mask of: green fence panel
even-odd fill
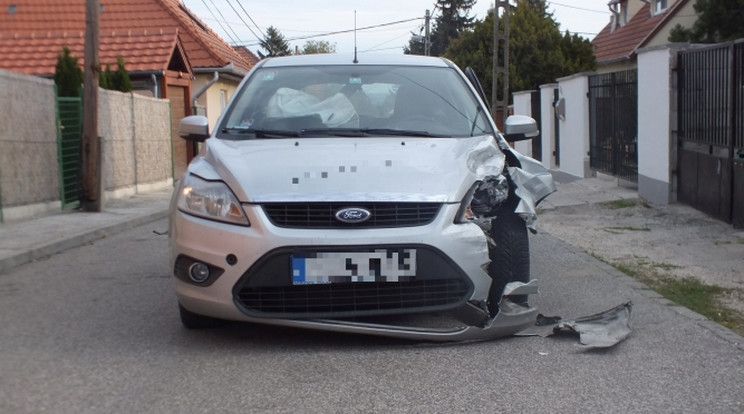
[[[82,134],[82,99],[78,97],[57,97],[57,102],[59,133],[58,131],[58,163],[60,171],[60,196],[62,208],[79,205],[80,187],[81,146]]]

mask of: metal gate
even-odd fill
[[[637,183],[638,169],[637,140],[638,133],[637,112],[637,69],[589,76],[590,141],[590,165],[592,169]]]
[[[542,162],[542,133],[543,129],[541,123],[542,123],[541,108],[541,96],[539,91],[533,91],[531,94],[531,116],[537,123],[539,134],[531,140],[532,158]]]
[[[57,97],[58,135],[58,162],[60,174],[60,200],[63,208],[79,204],[80,184],[81,145],[82,129],[82,99],[78,97]]]
[[[739,42],[681,51],[678,60],[678,199],[710,215],[739,227],[744,227],[744,73],[744,42]]]

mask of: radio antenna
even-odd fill
[[[357,36],[356,13],[356,9],[354,12],[354,56],[353,63],[358,63],[357,54],[357,39],[356,34]]]

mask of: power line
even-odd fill
[[[354,29],[347,29],[338,31],[322,33],[313,35],[301,36],[294,37],[284,39],[289,42],[292,41],[312,39],[318,37],[325,37],[340,34],[349,33],[354,31]],[[397,21],[378,24],[359,28],[355,30],[360,31],[383,27],[400,24],[412,21],[423,19],[423,16],[414,18]],[[245,45],[255,45],[259,43],[245,42],[241,41],[235,43],[242,43]]]
[[[408,36],[410,32],[406,31],[406,33],[404,33],[391,39],[373,46],[365,50],[360,51],[360,52],[364,52],[380,50],[389,50],[387,49],[376,49],[386,44],[394,41],[401,38],[401,37]]]
[[[214,19],[213,20],[217,22],[220,26],[223,32],[229,37],[230,37],[230,40],[233,41],[229,34],[221,23],[216,17],[209,7],[207,5],[205,0],[202,0],[202,2],[207,10],[212,15]]]
[[[551,1],[549,4],[552,5],[564,7],[574,9],[585,11],[594,12],[596,13],[609,14],[609,10],[605,11],[603,11],[592,9],[585,8],[576,6],[568,5]]]
[[[238,1],[238,4],[249,19],[256,27],[260,33],[263,33],[263,31],[258,24],[254,21],[250,15],[245,9],[242,5],[240,1]]]
[[[235,42],[234,38],[229,33],[222,24],[220,20],[217,19],[212,10],[207,4],[205,0],[202,0],[202,4],[203,3],[205,7],[214,18],[217,23],[219,24],[223,31],[232,42]],[[239,38],[238,37],[237,33],[235,33],[226,21],[225,22],[235,35],[235,38]],[[212,6],[214,7],[214,2],[213,4],[212,0],[209,1],[212,2]],[[217,10],[219,14],[219,9],[217,9]],[[223,15],[223,19],[224,21],[224,17]]]
[[[232,4],[233,3],[229,0],[225,0],[228,4],[233,10],[238,18],[242,21],[246,28],[259,40],[263,38],[263,36],[260,36],[256,34],[253,30],[245,21],[240,15],[239,13]],[[240,3],[238,0],[238,4],[240,5]],[[258,28],[257,24],[256,27]],[[242,4],[241,7],[242,9]]]

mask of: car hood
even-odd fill
[[[490,175],[500,175],[503,170],[505,157],[490,135],[466,138],[397,138],[393,137],[274,139],[258,139],[234,141],[213,138],[206,141],[201,155],[190,166],[189,171],[206,179],[221,179],[229,185],[241,202],[352,201],[389,201],[460,202],[475,181]]]

